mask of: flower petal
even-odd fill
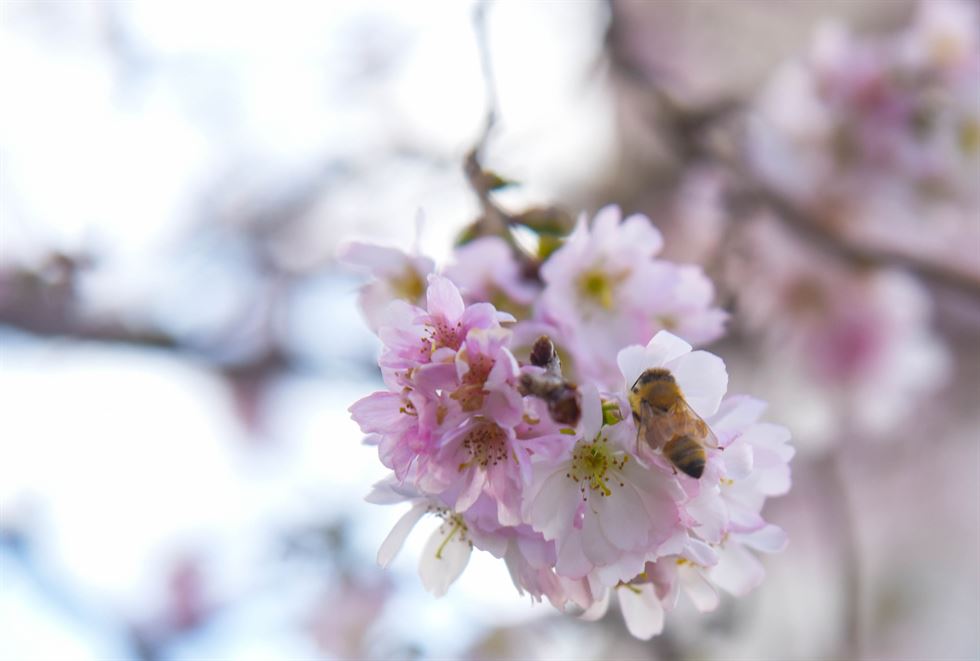
[[[756,550],[767,553],[775,553],[780,552],[785,549],[788,543],[788,535],[779,527],[772,524],[768,524],[760,529],[750,533],[739,534],[737,538],[739,541]]]
[[[656,595],[652,584],[645,583],[638,586],[632,585],[623,586],[617,589],[621,610],[628,630],[635,637],[642,640],[648,640],[662,632],[664,624],[664,609]]]
[[[727,447],[720,457],[727,477],[734,480],[740,480],[746,478],[752,472],[754,456],[752,446],[747,443],[740,442],[736,442]]]
[[[405,422],[401,410],[404,406],[403,397],[397,393],[379,391],[365,397],[354,403],[348,410],[351,414],[352,419],[360,426],[362,433],[385,433]]]
[[[646,359],[648,363],[644,369],[650,367],[659,367],[691,352],[692,348],[690,344],[681,338],[665,330],[661,330],[655,334],[646,346]]]
[[[427,309],[430,314],[442,314],[449,321],[454,323],[460,319],[465,309],[464,301],[458,289],[449,279],[438,275],[430,275],[427,293]]]
[[[620,350],[617,356],[617,363],[622,374],[623,374],[626,389],[630,389],[642,373],[647,368],[646,361],[646,352],[643,346],[637,345],[633,345]]]
[[[468,562],[472,551],[472,547],[460,528],[448,522],[445,523],[431,535],[421,555],[419,565],[419,574],[425,589],[437,597],[445,595],[449,587],[461,574]]]
[[[582,409],[581,416],[581,423],[584,437],[586,441],[591,441],[599,433],[602,423],[602,406],[598,390],[593,383],[588,383],[581,386],[581,403]]]
[[[382,568],[386,568],[401,549],[408,535],[417,523],[426,512],[427,506],[422,502],[415,505],[399,519],[383,542],[378,552],[377,561]]]
[[[701,418],[707,418],[715,414],[728,387],[728,376],[724,362],[716,355],[703,351],[695,351],[671,361],[666,366],[672,373],[681,389],[687,403]]]
[[[764,570],[761,564],[753,554],[740,545],[728,545],[720,555],[718,564],[709,570],[709,575],[712,581],[723,589],[737,597],[744,596],[761,583],[764,577]]]
[[[700,612],[710,612],[716,609],[720,601],[718,593],[708,580],[703,576],[699,570],[689,567],[682,567],[679,572],[682,586],[695,607]]]
[[[611,590],[606,590],[601,597],[593,602],[579,617],[584,620],[589,621],[596,621],[602,618],[608,610],[611,600]]]

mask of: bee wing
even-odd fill
[[[670,411],[666,412],[656,409],[644,399],[641,403],[640,421],[638,427],[638,441],[643,440],[653,449],[658,449],[675,436],[678,432],[687,427],[687,423]]]
[[[708,425],[689,405],[682,397],[671,408],[667,415],[672,419],[672,428],[678,431],[692,435],[699,440],[706,446],[712,448],[719,448],[719,441]]]

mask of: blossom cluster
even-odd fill
[[[754,149],[758,170],[776,186],[830,221],[867,223],[930,220],[932,230],[942,230],[944,225],[975,221],[979,200],[976,180],[980,165],[980,17],[975,3],[958,0],[923,1],[913,23],[897,33],[857,38],[839,24],[826,24],[818,34],[808,58],[783,67],[758,100]]]
[[[915,412],[914,403],[941,388],[952,368],[948,350],[931,326],[932,308],[927,290],[915,278],[894,268],[848,268],[795,239],[775,222],[761,217],[746,227],[744,259],[732,262],[726,279],[736,287],[742,328],[765,341],[768,367],[759,365],[758,372],[772,387],[773,392],[783,391],[808,401],[808,407],[786,407],[787,422],[793,427],[798,450],[825,445],[850,434],[887,441],[901,436],[893,432]]]
[[[720,357],[691,347],[721,335],[726,315],[712,304],[713,286],[699,268],[658,259],[662,238],[648,218],[637,215],[622,219],[617,207],[606,207],[589,224],[584,216],[557,249],[531,255],[504,237],[483,237],[459,247],[450,266],[436,273],[432,262],[391,249],[352,245],[343,257],[377,276],[362,291],[361,304],[384,346],[378,363],[386,388],[354,403],[350,412],[391,472],[367,497],[373,503],[412,505],[383,542],[377,558],[383,566],[391,562],[414,526],[427,515],[440,521],[422,553],[418,571],[427,590],[442,596],[464,569],[474,547],[504,560],[517,591],[587,618],[601,617],[615,593],[631,633],[645,639],[657,634],[682,591],[703,612],[719,604],[719,589],[741,596],[760,583],[764,573],[754,551],[774,552],[786,545],[785,533],[760,515],[767,497],[785,494],[790,485],[788,430],[760,421],[765,404],[745,396],[727,396],[728,375]],[[640,439],[641,414],[632,408],[628,394],[640,375],[651,368],[672,375],[690,417],[703,422],[705,466],[697,479],[678,469],[659,447]]]

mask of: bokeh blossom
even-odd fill
[[[922,1],[912,25],[896,33],[876,36],[856,36],[839,24],[826,24],[817,35],[808,57],[782,66],[760,96],[754,115],[750,148],[756,170],[770,185],[792,199],[818,221],[842,227],[855,236],[868,237],[882,244],[946,255],[969,264],[975,259],[975,246],[980,237],[980,190],[976,184],[980,169],[980,17],[976,4],[954,0]]]
[[[751,227],[743,261],[734,264],[730,280],[736,284],[742,324],[767,342],[768,352],[759,367],[773,383],[794,383],[791,389],[799,393],[802,387],[811,405],[794,425],[800,435],[821,439],[833,438],[843,432],[860,432],[884,438],[908,417],[916,400],[937,391],[946,381],[951,368],[948,352],[931,325],[933,311],[930,300],[922,285],[901,271],[866,268],[849,269],[790,239],[779,227],[761,220]],[[843,410],[848,430],[834,427],[835,416],[819,412],[830,409]]]
[[[353,268],[371,275],[373,279],[360,290],[359,303],[361,310],[371,329],[376,331],[382,322],[381,313],[393,299],[400,299],[415,304],[420,303],[426,289],[426,278],[434,270],[434,262],[426,257],[409,255],[396,248],[358,242],[351,242],[342,248],[339,255],[341,262]]]

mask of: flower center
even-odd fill
[[[481,467],[486,468],[491,465],[496,465],[508,458],[507,436],[503,429],[493,423],[483,422],[477,424],[464,438],[462,444],[471,457],[470,461],[460,465],[460,471],[475,463]]]
[[[418,301],[424,295],[426,288],[426,284],[422,276],[413,268],[407,267],[401,275],[394,277],[389,280],[389,285],[396,297],[412,302]]]
[[[628,460],[629,456],[624,454],[619,458],[615,457],[605,437],[600,436],[591,442],[579,441],[574,448],[570,470],[565,476],[580,484],[583,500],[587,500],[588,492],[597,492],[603,496],[610,496],[612,492],[609,483],[615,479],[615,475],[610,474],[611,470],[622,470]],[[623,487],[623,482],[619,481],[619,485]]]
[[[461,323],[452,324],[442,316],[435,318],[429,323],[427,332],[428,336],[429,350],[433,352],[439,348],[448,347],[454,350],[458,350],[462,344],[463,339],[463,335]]]
[[[495,362],[488,356],[481,354],[470,356],[465,353],[465,358],[469,368],[462,378],[462,385],[454,391],[451,397],[459,402],[463,411],[470,412],[478,410],[483,404],[485,394],[484,385]]]
[[[582,273],[578,280],[578,285],[581,293],[584,297],[593,301],[606,310],[611,310],[614,305],[615,286],[623,279],[623,275],[613,275],[599,268],[594,268]]]

